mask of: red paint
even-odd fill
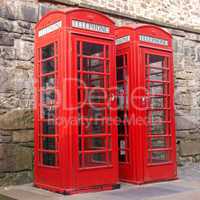
[[[176,156],[174,101],[173,61],[172,35],[160,28],[152,25],[140,25],[138,26],[129,26],[121,27],[116,29],[116,35],[117,39],[121,38],[125,36],[130,36],[130,41],[117,45],[117,70],[121,75],[120,66],[127,75],[122,78],[128,86],[124,96],[128,99],[128,105],[120,114],[118,109],[118,115],[124,116],[123,124],[130,123],[118,129],[119,138],[119,166],[120,180],[132,183],[140,184],[150,182],[177,179]],[[140,35],[148,36],[145,41],[140,40]],[[127,56],[127,63],[120,61],[122,57]],[[118,78],[118,88],[122,86]],[[120,140],[124,141],[125,146],[120,144]],[[124,98],[119,93],[118,98]],[[162,39],[158,42],[155,38]],[[126,121],[126,114],[128,118]],[[118,124],[121,123],[119,119]],[[149,142],[153,140],[155,142]]]
[[[115,87],[116,83],[114,22],[107,17],[95,11],[83,9],[74,9],[72,10],[54,11],[49,13],[40,20],[36,26],[35,39],[35,129],[35,149],[34,174],[35,172],[34,184],[39,187],[57,192],[69,194],[87,191],[96,191],[116,188],[118,180],[117,134],[116,123],[116,110]],[[91,30],[72,27],[72,20],[76,20],[94,24],[88,28]],[[96,108],[103,109],[102,113],[98,116],[94,115],[97,113]],[[101,29],[103,25],[110,29]],[[109,123],[108,118],[114,119]],[[78,86],[79,79],[82,83]],[[101,123],[98,126],[94,123]],[[61,27],[57,26],[61,22]],[[39,33],[44,36],[39,37]],[[90,98],[87,96],[89,91]],[[82,106],[79,110],[78,105]],[[51,123],[55,122],[55,126]],[[52,30],[49,30],[49,25]]]

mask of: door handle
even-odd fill
[[[111,96],[111,100],[112,102],[115,101],[115,95],[113,93]]]
[[[148,96],[145,96],[141,97],[141,101],[143,107],[144,105],[146,107],[148,103]]]
[[[143,96],[142,99],[142,103],[145,103],[146,97]]]

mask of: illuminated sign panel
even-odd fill
[[[168,46],[168,41],[163,39],[157,38],[152,37],[144,35],[140,35],[139,38],[140,41],[142,41],[155,44],[161,45]]]
[[[97,32],[104,33],[110,33],[110,28],[106,26],[92,23],[81,21],[76,20],[72,20],[72,27],[83,29]]]
[[[130,35],[128,35],[117,39],[115,42],[116,45],[119,45],[127,42],[130,41]]]
[[[38,34],[39,37],[41,37],[50,33],[57,30],[62,27],[62,21],[59,21],[45,28],[40,30]]]

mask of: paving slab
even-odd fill
[[[183,168],[179,168],[179,179],[174,181],[155,183],[148,184],[137,186],[139,185],[135,185],[122,183],[120,189],[116,190],[91,193],[75,194],[77,195],[66,196],[59,194],[36,188],[31,184],[25,184],[27,185],[4,187],[0,188],[0,200],[70,200],[113,200],[111,199],[118,200],[178,200],[200,200],[200,165],[194,165],[192,166],[187,166]]]

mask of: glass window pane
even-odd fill
[[[56,150],[56,145],[55,138],[43,138],[43,149],[48,150]]]
[[[54,44],[52,44],[54,43],[50,44],[47,46],[42,48],[42,59],[44,59],[54,56]]]
[[[85,118],[91,118],[96,119],[94,118],[99,119],[105,118],[105,108],[103,107],[92,106],[92,105],[90,106],[86,105],[82,107],[83,114],[82,117]]]
[[[160,110],[158,111],[152,111],[148,112],[148,123],[159,122],[166,120],[165,119],[165,111],[164,110]]]
[[[164,70],[162,69],[158,69],[150,68],[150,74],[149,79],[152,80],[162,80],[160,81],[164,80],[163,77]]]
[[[105,138],[85,138],[84,141],[84,149],[87,150],[105,150],[106,146],[106,142]]]
[[[105,122],[103,119],[102,121],[98,120],[99,121],[85,121],[84,124],[84,133],[87,134],[104,134],[105,132]]]
[[[162,97],[151,97],[150,100],[150,107],[153,108],[164,108],[165,107],[164,104],[164,99],[166,98]]]
[[[43,74],[54,72],[55,68],[55,64],[54,59],[52,59],[47,61],[46,61],[42,63],[42,70]]]
[[[126,103],[126,107],[128,110],[128,104],[127,89],[127,85],[126,83],[126,87],[124,91],[124,84],[122,83],[123,84],[118,84],[117,91],[117,99],[118,109],[123,110],[124,110],[125,106],[125,102]]]
[[[117,112],[118,114],[118,120],[124,120],[124,110],[119,110],[119,108]]]
[[[43,110],[43,115],[44,119],[54,119],[55,117],[55,108],[53,107],[44,107]]]
[[[45,153],[47,152],[43,153],[43,164],[46,165],[51,166],[55,166],[56,164],[56,155],[52,153]]]
[[[100,57],[104,57],[104,46],[99,44],[90,43],[86,42],[83,42],[82,49],[83,47],[83,55],[89,56]]]
[[[93,153],[91,154],[85,154],[84,156],[84,160],[82,164],[81,162],[81,167],[91,167],[102,166],[108,164],[108,162],[106,160],[106,153]]]
[[[170,146],[171,145],[170,142],[169,137],[153,137],[148,139],[148,144],[149,148],[153,149],[160,148],[166,148]]]
[[[89,74],[84,74],[83,77],[83,81],[85,85],[85,86],[92,87],[104,87],[104,77],[103,75]]]
[[[124,59],[123,61],[124,56],[122,55],[118,56],[116,58],[116,66],[119,67],[123,67],[124,65]]]
[[[165,94],[165,89],[167,86],[167,85],[163,83],[151,82],[149,83],[148,84],[150,88],[149,89],[149,93],[152,94]]]
[[[160,123],[156,124],[152,124],[154,125],[148,127],[148,133],[151,134],[163,134],[164,136],[165,132],[166,125],[161,123],[159,124]]]
[[[117,81],[124,80],[125,80],[126,76],[125,78],[124,70],[125,69],[121,68],[117,70]]]
[[[100,72],[104,72],[104,60],[96,59],[90,59],[84,58],[83,61],[83,70],[86,71],[91,71]]]
[[[42,87],[45,89],[49,87],[54,87],[55,85],[55,76],[53,75],[49,76],[46,76],[42,78]]]
[[[169,157],[170,155],[168,151],[157,151],[153,152],[150,152],[149,155],[149,163],[154,163],[154,164],[158,163],[167,162],[171,159]]]
[[[43,124],[43,134],[55,134],[55,124],[53,120],[49,121],[44,121]]]
[[[104,90],[100,89],[93,88],[95,89],[91,90],[78,89],[78,101],[81,102],[79,101],[83,102],[82,105],[82,107],[84,103],[91,103],[90,107],[94,106],[93,107],[95,106],[91,104],[94,103],[104,103],[106,98],[106,92]],[[81,96],[81,92],[82,94],[82,99]],[[97,108],[98,110],[101,108]]]
[[[162,68],[163,67],[164,57],[157,55],[149,55],[149,63],[150,67]]]
[[[43,93],[43,97],[42,102],[44,104],[51,105],[55,104],[55,91],[53,90],[46,90],[48,91],[43,91],[42,95]]]
[[[118,134],[120,135],[124,135],[125,133],[125,127],[123,122],[118,122]]]
[[[105,91],[101,90],[97,90],[95,89],[90,91],[86,100],[87,101],[91,103],[104,103],[105,101]]]

